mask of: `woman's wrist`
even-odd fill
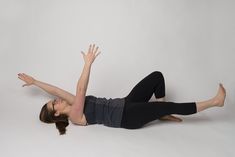
[[[85,65],[83,66],[90,67],[91,67],[92,63],[85,63]]]
[[[33,85],[35,85],[36,87],[38,80],[34,79],[33,79],[32,84]]]

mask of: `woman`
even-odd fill
[[[146,124],[157,119],[164,120],[168,120],[180,122],[181,119],[173,116],[170,114],[190,115],[215,106],[222,107],[224,104],[226,93],[224,87],[220,84],[216,96],[206,101],[182,103],[164,102],[165,92],[165,85],[164,78],[161,72],[156,71],[151,73],[138,83],[126,97],[112,99],[100,98],[90,95],[86,96],[87,87],[88,85],[91,67],[95,59],[101,52],[97,53],[99,49],[94,44],[89,46],[87,53],[81,52],[85,62],[83,70],[79,80],[78,81],[76,91],[76,96],[64,90],[46,83],[37,80],[30,76],[23,73],[18,74],[18,78],[25,82],[24,86],[34,85],[42,89],[48,93],[58,97],[57,99],[51,100],[42,107],[40,114],[40,121],[47,123],[55,123],[57,128],[61,134],[65,134],[70,119],[73,124],[84,126],[94,124],[103,124],[110,127],[117,127],[129,129],[135,129],[143,127]],[[149,100],[154,93],[157,100],[156,102],[149,102]]]

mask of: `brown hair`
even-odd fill
[[[39,118],[42,122],[49,123],[55,123],[57,129],[59,130],[61,136],[62,135],[66,133],[66,127],[69,125],[68,116],[64,114],[60,114],[59,116],[55,116],[55,111],[51,111],[47,108],[47,104],[46,104],[42,107]]]

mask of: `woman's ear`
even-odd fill
[[[57,111],[54,115],[55,117],[56,115],[56,117],[60,115],[59,111],[58,113]]]

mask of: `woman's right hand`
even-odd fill
[[[27,84],[22,85],[22,87],[27,86],[28,86],[32,85],[35,81],[35,79],[34,78],[30,76],[25,74],[26,73],[19,73],[18,76],[18,78],[25,82]]]
[[[94,61],[96,58],[101,52],[98,52],[99,47],[94,44],[92,45],[90,45],[88,50],[87,53],[84,53],[82,50],[81,52],[83,56],[85,63],[86,64],[91,65]]]

